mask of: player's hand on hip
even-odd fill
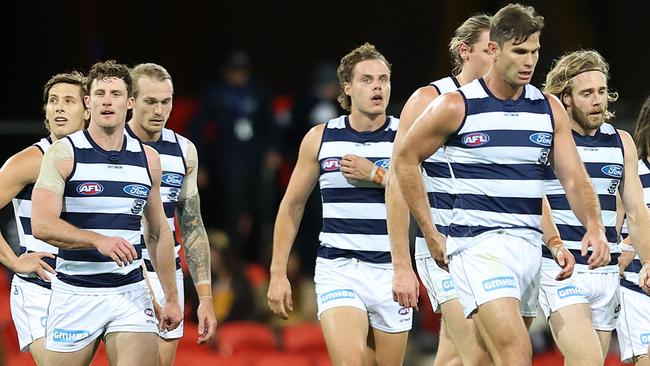
[[[371,180],[370,174],[372,170],[373,163],[366,158],[351,154],[347,154],[342,157],[340,162],[341,166],[340,169],[345,178],[349,179],[360,180]]]
[[[205,297],[200,300],[197,310],[198,326],[197,328],[198,338],[197,344],[202,344],[206,343],[213,339],[216,332],[217,322],[215,315],[213,302],[212,301],[212,297]]]
[[[448,265],[449,261],[446,252],[446,237],[437,231],[436,230],[433,234],[425,236],[426,242],[430,253],[432,257],[438,266],[448,272]]]
[[[635,258],[636,252],[630,251],[622,251],[618,258],[618,263],[620,272],[619,273],[621,278],[625,278],[625,273],[624,275],[625,270],[633,260]]]
[[[639,272],[639,285],[646,293],[650,294],[650,261],[645,261],[647,262],[644,262],[642,267],[640,271]]]
[[[267,302],[270,309],[274,314],[284,319],[288,319],[288,311],[293,311],[293,306],[291,286],[289,281],[286,276],[279,278],[272,276],[269,283],[269,288],[267,294]]]
[[[412,307],[418,310],[419,288],[419,282],[415,273],[412,269],[395,269],[393,273],[393,279],[392,283],[393,293],[393,300],[397,302],[404,307]]]
[[[133,263],[136,258],[137,260],[137,252],[132,244],[120,237],[104,237],[95,246],[100,253],[113,259],[120,267]]]
[[[183,317],[180,305],[178,302],[171,302],[167,301],[162,307],[161,316],[162,320],[159,325],[159,330],[164,332],[167,331],[171,331],[177,328],[182,320]]]
[[[16,273],[24,274],[35,273],[41,280],[49,282],[51,279],[47,272],[54,274],[55,270],[42,259],[46,257],[52,259],[56,257],[52,253],[42,252],[33,252],[31,253],[26,253],[17,258],[16,262],[11,269]]]
[[[610,256],[609,246],[606,239],[604,230],[601,226],[598,230],[588,230],[585,234],[582,240],[582,245],[581,254],[585,257],[588,253],[588,247],[592,247],[592,253],[588,259],[589,268],[592,269],[606,265],[610,262],[611,257]]]

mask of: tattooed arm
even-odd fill
[[[216,330],[216,321],[213,306],[211,283],[210,249],[207,234],[202,220],[200,208],[200,201],[197,184],[198,160],[198,155],[194,144],[188,141],[188,148],[185,159],[186,163],[186,175],[182,187],[176,212],[178,216],[182,235],[187,264],[199,298],[199,307],[197,308],[199,343],[207,342],[214,334]]]

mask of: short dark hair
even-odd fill
[[[507,41],[512,40],[514,44],[520,44],[524,42],[533,34],[541,31],[544,26],[544,17],[537,14],[535,10],[532,6],[526,6],[519,4],[509,4],[498,11],[493,17],[490,26],[490,40],[496,42],[501,46]]]
[[[89,93],[91,89],[92,83],[96,80],[102,80],[113,77],[123,80],[126,85],[128,98],[133,96],[133,79],[127,66],[123,64],[120,64],[113,60],[109,60],[102,62],[98,62],[93,65],[87,77],[86,86]]]

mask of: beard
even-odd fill
[[[584,111],[574,105],[570,108],[570,116],[583,130],[588,131],[598,129],[605,121],[605,114],[606,108],[601,108],[587,112]],[[599,113],[597,117],[592,113],[597,112]]]

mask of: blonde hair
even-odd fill
[[[558,59],[554,60],[553,65],[546,77],[546,81],[544,85],[544,92],[553,94],[562,100],[563,95],[571,94],[573,87],[573,78],[579,74],[589,71],[599,71],[603,73],[608,81],[609,77],[609,66],[602,56],[596,51],[592,50],[579,50],[564,55]],[[618,93],[614,92],[608,92],[607,102],[615,102],[618,98]],[[605,120],[609,120],[613,117],[613,113],[605,109]]]
[[[391,70],[391,65],[381,53],[370,43],[367,42],[351,51],[341,59],[340,63],[337,69],[337,73],[339,81],[339,94],[337,99],[341,107],[346,111],[350,111],[351,105],[351,97],[345,94],[344,87],[345,83],[350,83],[353,78],[353,69],[356,64],[363,61],[377,59],[385,63],[389,71]]]
[[[151,78],[155,80],[160,81],[168,80],[172,83],[172,79],[168,71],[164,67],[154,63],[143,63],[135,66],[130,70],[134,83],[133,90],[133,96],[136,97],[138,96],[139,92],[138,80],[144,76]]]
[[[486,14],[479,14],[472,16],[465,21],[455,30],[454,34],[449,43],[449,52],[453,67],[452,75],[458,75],[462,70],[464,62],[459,53],[459,48],[462,42],[469,46],[471,50],[478,41],[482,33],[482,32],[490,30],[491,17]]]

